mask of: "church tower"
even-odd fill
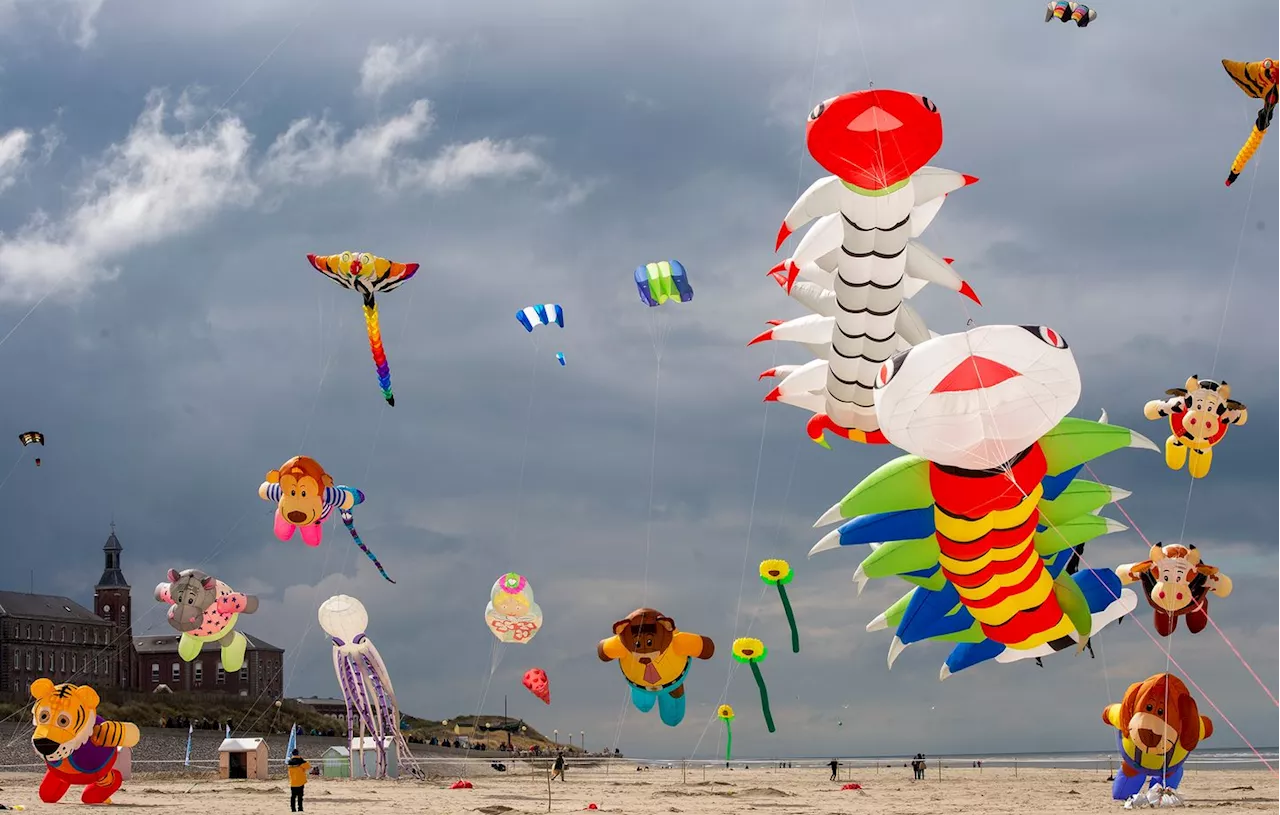
[[[103,547],[105,558],[104,571],[94,590],[95,613],[103,619],[113,623],[113,641],[115,645],[115,662],[116,686],[120,689],[129,690],[134,680],[132,673],[133,665],[133,642],[131,624],[131,590],[121,570],[121,557],[122,547],[115,533],[115,526],[112,522],[110,535]]]

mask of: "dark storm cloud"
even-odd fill
[[[922,240],[972,281],[986,305],[966,311],[949,292],[926,290],[916,302],[936,331],[958,331],[966,321],[1048,323],[1070,338],[1086,384],[1077,415],[1108,414],[1160,443],[1164,434],[1138,408],[1193,373],[1229,378],[1252,413],[1193,491],[1151,451],[1121,451],[1094,465],[1099,479],[1135,492],[1122,505],[1153,540],[1191,540],[1238,581],[1235,595],[1214,605],[1215,619],[1263,677],[1275,676],[1276,222],[1275,146],[1267,144],[1233,189],[1221,182],[1255,112],[1217,63],[1267,55],[1277,11],[1263,2],[1225,4],[1208,19],[1150,3],[1107,6],[1088,30],[1042,24],[1038,6],[966,15],[941,2],[932,16],[881,4],[651,4],[624,11],[575,2],[421,9],[378,3],[347,11],[299,3],[221,3],[217,11],[103,7],[90,45],[58,42],[48,25],[7,43],[0,85],[8,117],[0,131],[60,125],[66,142],[0,198],[6,241],[42,209],[53,224],[73,211],[102,152],[128,136],[151,88],[168,87],[171,112],[191,85],[196,129],[295,24],[300,27],[229,105],[252,138],[244,176],[255,189],[162,238],[86,262],[113,273],[76,300],[51,297],[4,344],[3,427],[48,433],[43,468],[19,467],[0,493],[10,530],[4,585],[85,596],[113,513],[137,599],[136,630],[163,631],[163,616],[145,599],[164,568],[204,564],[264,601],[248,629],[289,650],[288,693],[332,695],[328,647],[314,620],[318,603],[335,592],[362,597],[407,711],[441,717],[474,711],[490,667],[491,639],[478,621],[495,574],[510,568],[530,575],[549,624],[531,647],[506,646],[483,707],[493,712],[503,694],[543,732],[587,730],[589,745],[674,755],[711,753],[720,731],[703,729],[726,685],[734,633],[786,641],[778,600],[754,576],[761,557],[786,555],[801,572],[791,592],[806,644],[800,657],[776,649],[766,666],[780,731],[767,741],[755,718],[752,680],[737,672],[728,688],[749,753],[1112,749],[1097,711],[1166,660],[1132,621],[1099,637],[1099,655],[976,669],[937,683],[945,646],[913,646],[886,672],[887,635],[862,628],[904,590],[890,581],[855,596],[849,580],[858,555],[837,551],[806,562],[814,519],[891,452],[841,445],[824,452],[804,439],[802,411],[763,405],[758,372],[803,352],[744,344],[769,320],[799,313],[767,278],[772,237],[797,191],[821,173],[802,152],[802,120],[815,101],[873,81],[929,94],[945,114],[948,141],[936,162],[983,179],[953,196]],[[306,187],[263,170],[270,145],[299,118],[327,116],[344,138],[402,115],[425,97],[435,127],[397,155],[430,161],[446,143],[511,139],[543,160],[543,170],[447,190],[397,185],[392,159],[367,178],[339,173]],[[591,653],[610,623],[644,600],[718,642],[722,656],[693,670],[688,722],[675,731],[625,708],[622,680]],[[399,584],[388,587],[336,526],[317,552],[270,536],[270,508],[253,495],[264,472],[302,449],[369,495],[357,526]],[[311,271],[302,255],[352,247],[424,264],[416,280],[380,301],[398,407],[380,407],[357,301]],[[1274,740],[1273,708],[1214,631],[1173,640],[1173,657],[1255,744]],[[374,101],[356,94],[367,45],[407,37],[439,43],[440,64]],[[637,263],[674,256],[689,266],[699,299],[652,314],[639,306],[629,275]],[[662,358],[654,502],[649,501],[655,318],[670,326]],[[536,348],[511,316],[520,305],[562,302],[567,328],[539,328]],[[1094,566],[1142,559],[1145,544],[1133,530],[1090,545]],[[532,703],[517,678],[535,663],[550,673],[555,707]],[[17,301],[2,309],[4,332],[31,306]],[[1052,711],[1034,727],[1011,710]],[[1217,727],[1214,745],[1238,744],[1229,727]]]

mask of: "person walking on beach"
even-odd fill
[[[562,751],[558,751],[554,762],[553,769],[552,780],[558,777],[562,782],[566,779],[564,775],[565,763],[564,757]]]
[[[303,812],[303,796],[310,766],[308,762],[300,756],[300,750],[294,749],[287,763],[291,797],[290,801],[291,811],[298,812]]]
[[[839,765],[838,760],[834,759],[829,763],[831,770],[830,781],[837,781],[837,773]]]

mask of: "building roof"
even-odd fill
[[[110,535],[103,547],[103,551],[107,553],[104,571],[95,589],[108,588],[130,588],[120,568],[120,553],[123,549],[115,533],[114,523],[112,523]]]
[[[135,651],[140,654],[163,653],[177,653],[180,636],[176,634],[146,635],[134,638]],[[274,652],[283,654],[284,650],[250,634],[242,632],[248,641],[247,651],[255,651]],[[205,642],[201,650],[204,653],[220,652],[220,649],[216,642]]]
[[[256,751],[265,741],[261,738],[230,738],[223,741],[219,747],[219,752],[231,752],[235,753]]]
[[[85,608],[69,598],[60,596],[0,591],[0,616],[41,618],[80,623],[94,623],[102,625],[111,625],[110,621],[101,619]]]
[[[305,698],[298,698],[291,700],[296,703],[314,707],[345,707],[347,703],[344,699],[309,697]]]

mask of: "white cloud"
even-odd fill
[[[544,171],[546,165],[534,152],[519,147],[511,141],[500,141],[485,138],[468,143],[447,145],[436,158],[418,165],[414,171],[406,176],[403,183],[412,186],[421,184],[440,190],[458,189],[478,179],[513,176]]]
[[[361,81],[358,91],[363,95],[379,99],[395,86],[408,83],[428,72],[439,62],[439,49],[431,42],[416,43],[412,40],[403,40],[397,43],[371,44],[360,69]]]
[[[32,300],[53,289],[80,292],[98,279],[113,275],[112,265],[137,248],[148,246],[201,225],[226,207],[251,202],[258,190],[246,170],[251,137],[240,121],[230,116],[208,131],[171,134],[165,131],[166,105],[162,93],[149,94],[145,109],[124,141],[110,147],[74,198],[74,205],[61,219],[51,220],[41,212],[14,234],[0,238],[0,299]]]
[[[96,36],[95,22],[105,0],[60,0],[56,3],[52,0],[0,0],[0,20],[11,16],[22,5],[41,14],[58,13],[57,25],[65,37],[69,27],[75,30],[70,35],[75,44],[82,48],[87,48],[94,40]]]
[[[40,158],[40,162],[47,165],[51,160],[54,153],[65,141],[65,137],[55,122],[41,129],[40,134],[42,141]]]
[[[365,176],[386,182],[390,176],[412,160],[400,155],[401,148],[423,140],[432,127],[432,117],[427,100],[416,100],[405,113],[380,124],[359,129],[345,142],[340,139],[341,128],[324,117],[318,119],[309,117],[294,122],[269,148],[261,171],[264,178],[279,184],[318,185],[337,176]]]
[[[0,137],[0,192],[6,190],[16,182],[16,177],[25,162],[25,154],[30,143],[30,133],[21,129],[14,129]]]

